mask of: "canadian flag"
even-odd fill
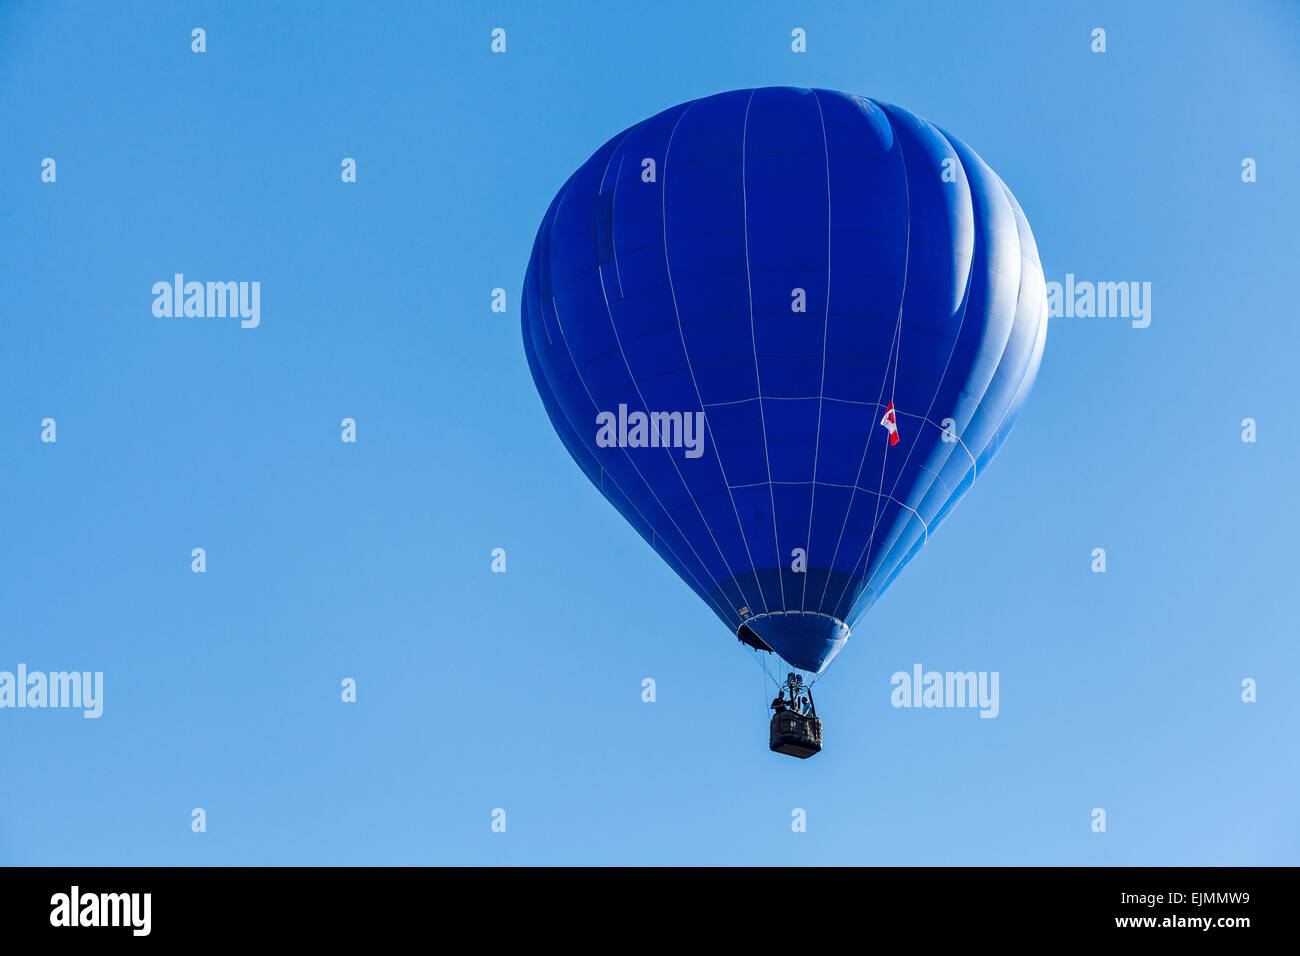
[[[880,424],[884,426],[888,431],[890,436],[889,441],[891,447],[899,443],[899,438],[896,420],[895,408],[893,402],[891,401],[884,416],[881,420]]]

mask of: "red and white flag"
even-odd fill
[[[884,416],[881,420],[880,424],[884,426],[888,431],[890,436],[889,441],[891,447],[899,443],[899,438],[896,420],[895,408],[893,402],[891,401]]]

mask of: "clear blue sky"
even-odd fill
[[[370,4],[6,3],[0,6],[0,669],[104,671],[104,717],[57,710],[0,710],[0,864],[476,863],[1293,864],[1300,862],[1296,593],[1296,216],[1300,206],[1300,3],[706,3],[669,1],[628,7],[597,3]],[[1009,184],[1033,226],[1047,277],[1152,282],[1151,327],[1110,319],[1053,319],[1037,388],[999,460],[868,617],[818,688],[828,749],[802,763],[766,751],[766,690],[751,657],[589,485],[552,432],[523,361],[518,296],[536,227],[558,187],[609,136],[666,106],[727,89],[765,85],[833,87],[899,104],[963,137]],[[153,317],[151,286],[178,271],[194,279],[261,281],[261,325]],[[889,675],[919,662],[928,669],[999,671],[1002,713],[891,708]],[[491,28],[507,29],[507,54],[489,52]],[[341,158],[357,158],[358,183],[340,182]],[[358,680],[358,703],[339,701],[342,678]],[[190,53],[191,28],[206,28],[208,52]],[[1089,52],[1092,28],[1106,28],[1108,53]],[[508,573],[490,573],[492,548],[507,549]],[[808,53],[790,52],[792,28],[807,29]],[[342,418],[358,421],[358,443],[340,442]],[[1258,183],[1241,182],[1242,158],[1258,160]],[[57,419],[57,444],[39,441],[43,418]],[[1107,549],[1108,573],[1089,571],[1094,547]],[[1240,441],[1242,418],[1258,420],[1258,442]],[[193,547],[207,549],[207,573],[190,572]],[[489,310],[496,286],[509,290],[507,313]],[[658,702],[641,703],[642,678],[657,680]],[[1107,833],[1089,829],[1094,806],[1108,811]],[[1240,702],[1245,677],[1258,681],[1258,703]],[[807,833],[790,832],[794,807],[808,811]],[[193,807],[207,811],[207,833],[190,832]],[[43,158],[57,160],[57,183],[40,182]],[[490,832],[495,807],[507,809],[507,833]]]

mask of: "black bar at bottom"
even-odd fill
[[[891,937],[919,941],[1062,940],[1103,937],[1181,943],[1198,937],[1224,944],[1286,932],[1296,881],[1295,868],[1185,868],[693,869],[131,868],[0,868],[0,921],[7,944],[23,938],[83,943],[155,939],[170,942],[392,942],[430,931],[447,940],[468,933],[487,941],[506,934],[543,943],[550,934],[598,934],[607,942],[659,939],[658,945],[672,945],[664,930],[714,929],[736,939],[769,940],[778,925],[846,930],[865,943]]]

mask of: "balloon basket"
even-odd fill
[[[800,714],[790,711],[782,711],[773,715],[770,725],[770,751],[805,759],[822,750],[822,722],[817,716]]]

